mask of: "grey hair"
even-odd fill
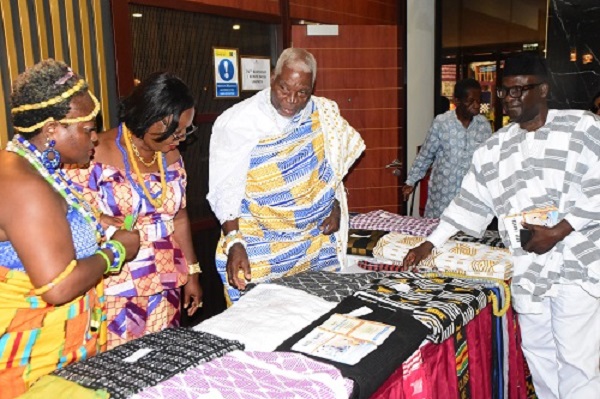
[[[304,49],[300,48],[286,48],[281,54],[277,61],[274,72],[274,76],[278,77],[281,73],[284,66],[312,74],[312,84],[314,85],[316,79],[317,67],[316,59],[311,53]]]

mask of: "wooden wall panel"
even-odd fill
[[[349,191],[349,206],[351,211],[363,211],[375,209],[384,209],[394,212],[400,212],[399,187],[401,182],[385,166],[398,158],[402,158],[403,112],[404,100],[401,64],[402,50],[398,43],[397,26],[369,25],[353,26],[339,25],[339,36],[306,36],[306,26],[293,26],[292,31],[293,46],[306,48],[314,54],[317,60],[318,67],[315,95],[326,97],[337,102],[343,115],[361,134],[368,148],[351,170],[346,180],[346,185]]]
[[[363,0],[359,1],[339,0],[289,0],[291,18],[316,22],[332,24],[360,25],[375,24],[394,25],[397,23],[398,7],[398,0]]]
[[[280,15],[279,4],[279,0],[180,0],[172,1],[157,0],[161,3],[160,6],[167,8],[183,9],[185,7],[185,3],[196,3],[199,5],[215,6],[225,8],[230,8],[234,10],[260,13],[276,15]],[[148,5],[151,1],[143,0],[129,0],[129,2],[134,3],[144,4]]]

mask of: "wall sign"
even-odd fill
[[[213,47],[214,68],[215,78],[215,98],[232,98],[239,97],[238,59],[238,49],[224,48],[219,48]]]
[[[241,85],[242,87],[242,91],[258,91],[266,88],[270,86],[270,78],[271,66],[269,57],[253,56],[241,56],[241,66],[240,66],[242,81]]]

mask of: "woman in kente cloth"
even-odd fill
[[[95,119],[100,107],[85,81],[62,62],[49,59],[37,64],[20,75],[13,84],[11,111],[15,136],[0,154],[0,281],[0,399],[14,398],[23,393],[39,378],[69,364],[97,353],[107,338],[102,333],[103,309],[102,276],[107,273],[118,273],[125,259],[135,255],[139,247],[138,232],[117,231],[109,241],[103,241],[103,230],[90,205],[85,202],[61,169],[62,164],[89,163],[96,137]]]
[[[141,336],[180,324],[180,305],[182,301],[188,315],[192,315],[202,304],[202,292],[199,280],[200,267],[193,247],[189,218],[187,214],[185,193],[187,176],[178,146],[197,129],[192,123],[194,116],[194,98],[185,83],[171,73],[162,72],[152,74],[143,80],[121,103],[119,126],[98,135],[99,141],[89,169],[75,169],[68,171],[74,182],[81,185],[86,198],[102,212],[102,223],[112,225],[107,232],[116,227],[124,226],[140,231],[140,251],[135,259],[125,264],[121,273],[104,279],[108,322],[108,349]],[[180,293],[183,285],[183,299]]]

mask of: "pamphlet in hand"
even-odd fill
[[[396,327],[373,321],[365,320],[342,314],[334,314],[321,325],[314,329],[292,347],[292,350],[350,365],[354,365],[384,342],[395,329]]]
[[[522,238],[528,236],[525,234],[521,234],[521,230],[523,230],[522,222],[525,222],[529,224],[551,227],[555,226],[558,222],[558,209],[554,206],[542,208],[507,216],[504,219],[505,227],[509,236],[512,248],[519,248],[523,246]]]

